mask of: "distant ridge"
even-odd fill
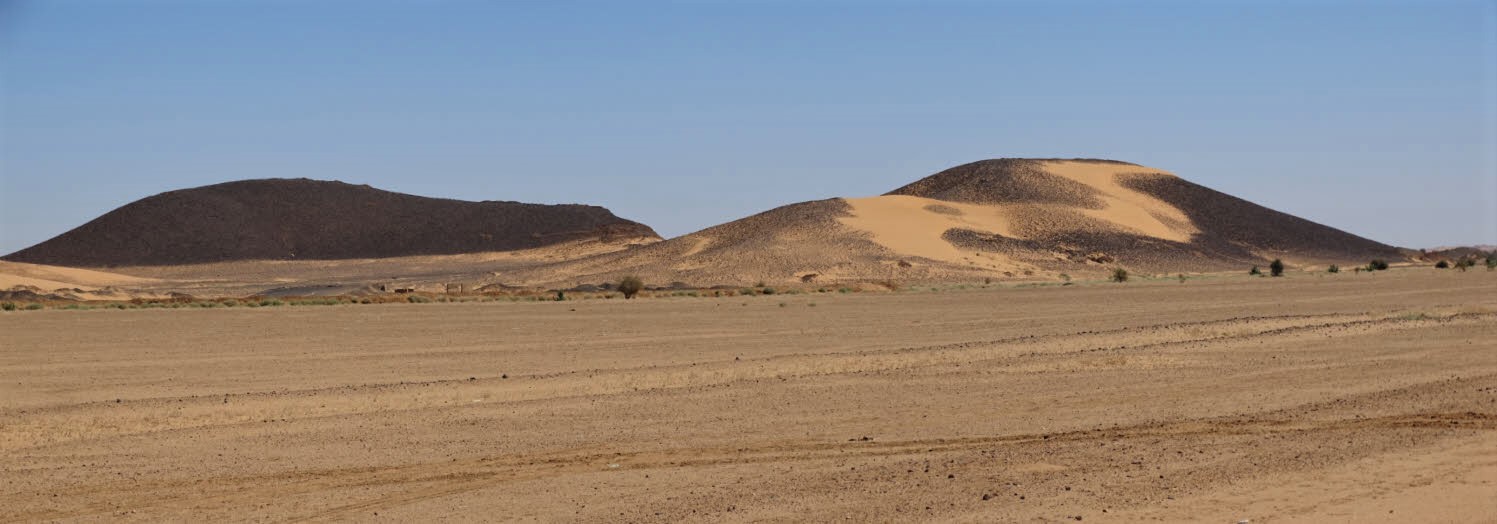
[[[474,202],[409,195],[335,181],[302,179],[245,180],[167,192],[135,201],[54,238],[0,258],[8,261],[78,267],[108,267],[142,265],[172,265],[242,260],[287,260],[372,258],[470,253],[537,248],[560,243],[589,240],[623,245],[656,241],[660,238],[649,226],[617,217],[605,208],[586,205],[547,205],[494,201]]]
[[[1409,258],[1400,249],[1236,198],[1185,180],[1167,172],[1127,162],[1093,159],[1005,159],[978,161],[946,169],[876,197],[842,198],[792,204],[638,249],[608,253],[502,275],[506,283],[576,284],[609,281],[630,273],[658,283],[677,281],[698,285],[772,283],[987,281],[992,279],[1051,280],[1087,275],[1102,276],[1119,267],[1149,273],[1244,271],[1280,257],[1292,268],[1367,262],[1375,257],[1395,262]]]

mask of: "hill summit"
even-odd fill
[[[549,205],[492,201],[475,202],[416,196],[334,181],[302,179],[261,179],[231,182],[167,192],[132,202],[52,239],[3,257],[7,261],[85,267],[188,264],[242,260],[318,260],[454,254],[527,249],[569,242],[586,241],[623,245],[658,241],[660,237],[648,226],[618,217],[605,208],[587,205]]]

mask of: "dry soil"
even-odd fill
[[[821,521],[1120,522],[1146,520],[1202,522],[1497,522],[1497,273],[1411,269],[1365,274],[1228,277],[1022,288],[544,303],[397,304],[243,309],[44,311],[0,313],[0,521],[71,520],[199,521],[450,520],[705,522],[754,520]]]

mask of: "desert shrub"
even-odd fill
[[[419,295],[411,295],[406,298],[409,303],[429,303],[433,300],[427,297]]]
[[[30,303],[23,308],[26,310],[39,310],[43,309],[43,305],[39,303]]]
[[[839,293],[848,293],[852,291],[851,288],[845,287],[841,287],[836,291]]]
[[[1180,283],[1184,283],[1187,281],[1187,277],[1182,273],[1177,275],[1178,280]]]
[[[1123,268],[1115,268],[1112,273],[1111,279],[1113,282],[1122,283],[1127,281],[1129,277],[1128,271]]]
[[[1061,273],[1058,275],[1061,280],[1065,282],[1070,282],[1072,281],[1072,277],[1068,274],[1064,273]]]
[[[1436,263],[1434,267],[1440,269],[1446,269],[1450,267],[1449,262],[1445,260],[1441,260]]]
[[[1476,262],[1474,258],[1468,257],[1460,260],[1456,262],[1455,267],[1463,272],[1468,270],[1470,268],[1475,266]]]
[[[11,302],[0,303],[0,310],[9,311],[14,311],[18,308],[16,304]]]
[[[1486,256],[1485,263],[1486,266],[1489,271],[1497,269],[1497,251],[1494,251]]]
[[[1327,268],[1327,272],[1330,273],[1339,273],[1340,269],[1338,265],[1332,264]]]
[[[555,300],[558,301],[565,301],[566,299],[565,292],[561,290],[556,291],[556,296]]]
[[[1258,266],[1255,265],[1250,268],[1249,274],[1255,276],[1262,276],[1262,272]]]
[[[1273,277],[1282,277],[1285,267],[1284,263],[1280,259],[1276,259],[1271,262],[1270,267],[1270,272]]]
[[[773,295],[777,292],[774,288],[766,287],[761,290],[761,294],[768,295]]]
[[[1380,259],[1375,259],[1370,261],[1367,267],[1369,271],[1376,271],[1387,270],[1389,266],[1388,262]]]
[[[626,276],[618,283],[617,290],[623,294],[624,298],[631,299],[635,297],[639,291],[643,289],[644,285],[641,279],[635,276]]]

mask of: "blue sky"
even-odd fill
[[[88,1],[0,2],[0,253],[34,244],[138,198],[173,189],[246,178],[299,177],[340,180],[422,195],[468,199],[599,204],[674,236],[798,200],[879,194],[952,165],[994,157],[1100,157],[1143,163],[1252,201],[1385,242],[1411,247],[1497,242],[1497,2],[605,2],[240,2]]]

